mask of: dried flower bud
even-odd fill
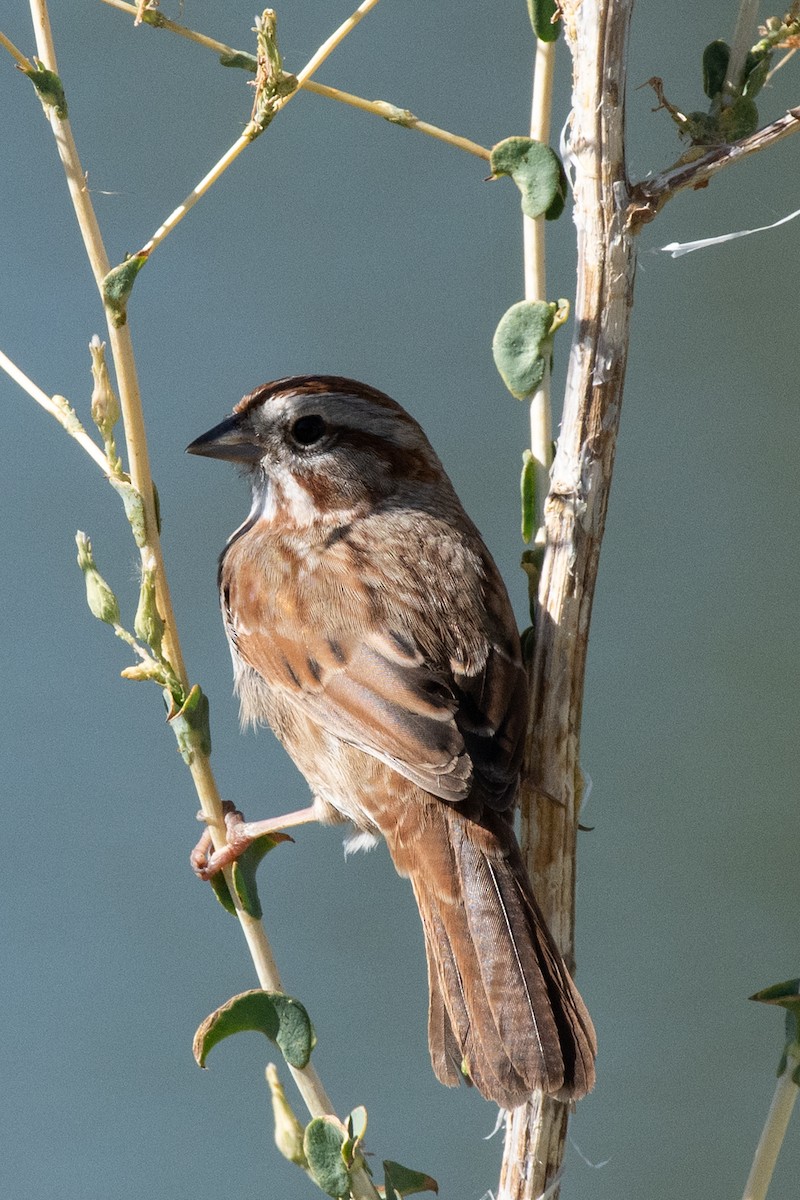
[[[112,387],[105,360],[105,345],[95,334],[89,345],[92,362],[91,370],[94,383],[91,400],[91,415],[95,424],[104,438],[108,437],[120,416],[120,408],[118,399]]]
[[[83,573],[86,589],[87,602],[92,613],[98,619],[113,626],[120,624],[120,611],[118,601],[113,591],[97,570],[92,554],[91,542],[85,534],[80,531],[76,534],[76,542],[78,549],[77,562]]]

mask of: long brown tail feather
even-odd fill
[[[581,1097],[593,1086],[596,1045],[591,1019],[550,936],[531,891],[510,825],[500,815],[479,826],[434,800],[410,846],[406,824],[402,852],[396,852],[395,838],[387,839],[399,870],[410,876],[423,922],[430,988],[429,1037],[432,1064],[438,1079],[452,1086],[467,1072],[482,1094],[507,1109],[520,1105],[537,1089],[564,1099]]]

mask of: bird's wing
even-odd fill
[[[298,590],[264,586],[260,557],[241,554],[233,561],[223,558],[221,581],[224,613],[229,635],[239,655],[268,685],[332,735],[371,754],[436,797],[455,803],[470,797],[500,809],[514,800],[527,708],[524,667],[512,651],[518,636],[509,610],[510,628],[475,662],[461,661],[444,647],[436,662],[422,651],[407,630],[382,627],[379,632],[369,618],[369,592],[357,587],[348,595],[348,620],[341,619],[341,602],[325,603],[323,574],[314,589],[313,612],[298,612]],[[262,598],[258,612],[251,609],[254,595]],[[364,605],[363,619],[353,610]]]

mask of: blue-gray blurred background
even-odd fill
[[[739,1195],[770,1099],[783,1036],[780,1014],[747,1002],[752,991],[798,973],[797,632],[799,222],[673,261],[659,246],[768,224],[799,207],[800,139],[790,140],[675,201],[643,233],[621,439],[595,606],[581,759],[593,785],[580,841],[578,975],[600,1033],[599,1083],[573,1119],[563,1194],[567,1199]],[[310,1196],[312,1184],[275,1152],[262,1071],[269,1049],[254,1033],[223,1044],[201,1074],[190,1057],[192,1031],[209,1010],[255,980],[238,928],[187,869],[197,804],[154,688],[119,680],[130,655],[87,611],[73,550],[77,527],[92,535],[98,563],[133,615],[137,557],[118,504],[84,453],[3,376],[2,770],[4,779],[0,1191],[12,1200]],[[525,623],[516,491],[527,416],[495,376],[489,345],[499,316],[522,295],[519,198],[510,182],[485,183],[485,163],[418,135],[308,94],[299,96],[158,251],[135,285],[131,312],[174,597],[190,671],[210,695],[220,787],[256,818],[304,805],[307,789],[269,733],[241,735],[215,593],[216,555],[249,506],[244,484],[224,466],[187,458],[182,450],[256,384],[288,373],[350,373],[388,391],[420,418],[496,556]],[[317,1064],[340,1112],[367,1105],[371,1151],[430,1171],[445,1196],[478,1200],[496,1184],[502,1139],[489,1140],[495,1111],[474,1093],[441,1089],[427,1062],[424,947],[409,886],[396,878],[384,849],[344,862],[339,833],[310,827],[268,862],[261,890],[286,987],[306,1003],[318,1028]],[[251,109],[246,75],[221,68],[211,54],[88,0],[55,0],[51,12],[74,128],[112,262],[137,249],[236,137]],[[0,346],[47,391],[68,395],[88,423],[89,339],[104,326],[50,135],[32,88],[0,57],[2,230]],[[394,102],[485,145],[526,129],[533,41],[523,0],[489,5],[383,0],[318,74],[321,81]],[[642,83],[657,74],[679,108],[702,107],[701,48],[733,28],[733,4],[642,1],[634,14],[629,85],[630,173],[635,179],[671,163],[681,152],[673,127]],[[287,65],[297,70],[350,9],[351,0],[284,0],[278,25]],[[251,48],[252,4],[185,0],[183,20],[231,44]],[[549,292],[569,297],[575,284],[570,215],[549,230]],[[765,120],[799,101],[800,73],[790,64],[759,101]],[[795,1124],[773,1182],[775,1200],[796,1196],[800,1132]],[[36,51],[24,2],[3,5],[2,28],[27,54]],[[557,129],[569,113],[569,62],[562,44],[554,111]],[[563,385],[567,338],[557,352],[556,389]]]

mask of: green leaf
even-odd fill
[[[317,1039],[307,1011],[300,1002],[282,993],[253,989],[233,997],[204,1020],[196,1032],[193,1044],[193,1053],[199,1066],[204,1067],[209,1052],[218,1042],[235,1033],[245,1031],[259,1031],[278,1046],[289,1065],[298,1068],[306,1067]]]
[[[137,546],[142,549],[147,543],[147,535],[145,511],[141,495],[132,483],[126,480],[110,477],[109,482],[120,497],[124,506],[126,517],[130,525],[133,536]]]
[[[723,139],[727,142],[735,142],[755,132],[758,127],[759,121],[758,110],[753,100],[748,95],[742,95],[729,107],[723,110],[720,116],[720,127]]]
[[[523,463],[520,486],[521,490],[521,532],[523,541],[529,544],[536,530],[536,463],[530,450],[523,451]]]
[[[232,866],[232,878],[234,890],[245,912],[256,919],[260,919],[262,915],[262,908],[258,894],[256,879],[257,868],[267,853],[280,843],[294,841],[289,835],[281,832],[275,832],[260,835],[248,846]]]
[[[745,64],[743,94],[751,99],[759,93],[764,85],[771,66],[772,54],[768,52],[757,54],[750,51],[747,56]]]
[[[209,882],[216,898],[223,908],[235,918],[237,915],[237,910],[229,889],[223,872],[219,871],[210,878]]]
[[[127,319],[127,301],[137,274],[146,263],[148,256],[139,254],[129,257],[122,263],[110,270],[102,282],[102,292],[104,301],[111,315],[115,327],[125,326]]]
[[[220,64],[226,67],[237,68],[245,70],[255,74],[257,70],[257,59],[254,55],[244,52],[233,51],[223,53],[219,55]]]
[[[522,301],[509,308],[501,319],[494,334],[492,347],[495,364],[508,390],[520,400],[532,396],[543,380],[547,358],[552,354],[553,321],[557,311],[557,304],[540,301]]]
[[[684,121],[679,123],[682,134],[688,135],[694,145],[712,145],[719,144],[722,139],[717,120],[706,112],[700,111],[693,111],[686,115]]]
[[[64,120],[68,118],[68,109],[62,82],[58,75],[44,67],[38,60],[33,68],[23,70],[24,74],[30,79],[43,105],[48,107],[52,107],[59,119]]]
[[[554,20],[555,15],[560,11],[557,7],[555,0],[527,0],[528,11],[534,33],[539,40],[545,42],[556,42],[561,29],[561,19]]]
[[[523,656],[529,652],[531,657],[525,661],[532,661],[534,642],[534,631],[533,626],[536,620],[538,591],[544,559],[545,548],[544,544],[536,544],[531,548],[523,551],[521,558],[521,567],[527,577],[528,585],[529,613],[532,624],[531,629],[525,632],[531,634],[529,642],[523,644]]]
[[[199,685],[194,685],[179,710],[167,718],[175,734],[180,752],[187,766],[191,766],[198,750],[207,757],[211,752],[211,740],[209,718],[209,702]]]
[[[800,978],[794,978],[763,989],[752,995],[750,999],[758,1002],[775,1005],[800,1012]]]
[[[258,893],[255,876],[258,865],[269,851],[281,843],[294,841],[288,834],[276,831],[269,834],[263,834],[256,838],[232,865],[232,879],[235,894],[245,912],[259,920],[263,912]],[[216,898],[225,910],[235,917],[237,913],[237,907],[230,891],[224,874],[220,871],[211,877],[209,881]]]
[[[345,1132],[341,1125],[334,1117],[319,1117],[312,1120],[305,1129],[303,1148],[311,1175],[320,1188],[328,1195],[334,1198],[346,1197],[350,1195],[351,1184],[350,1175],[342,1156],[342,1150],[345,1140]]]
[[[544,216],[549,220],[556,219],[563,210],[568,188],[566,176],[559,156],[548,146],[527,137],[510,137],[493,146],[491,154],[492,176],[510,175],[521,192],[521,204],[524,214],[533,219]]]
[[[715,40],[704,48],[702,63],[704,92],[710,99],[714,99],[722,90],[724,84],[730,56],[730,47],[724,40]]]
[[[786,1071],[790,1057],[793,1063],[792,1076],[795,1083],[800,1087],[800,978],[794,978],[761,990],[750,997],[751,1000],[781,1007],[786,1010],[786,1042],[777,1073],[779,1077]]]
[[[435,1179],[418,1171],[410,1169],[392,1161],[388,1160],[383,1162],[386,1185],[386,1200],[394,1200],[395,1196],[405,1196],[427,1191],[431,1191],[438,1194],[438,1185]]]

